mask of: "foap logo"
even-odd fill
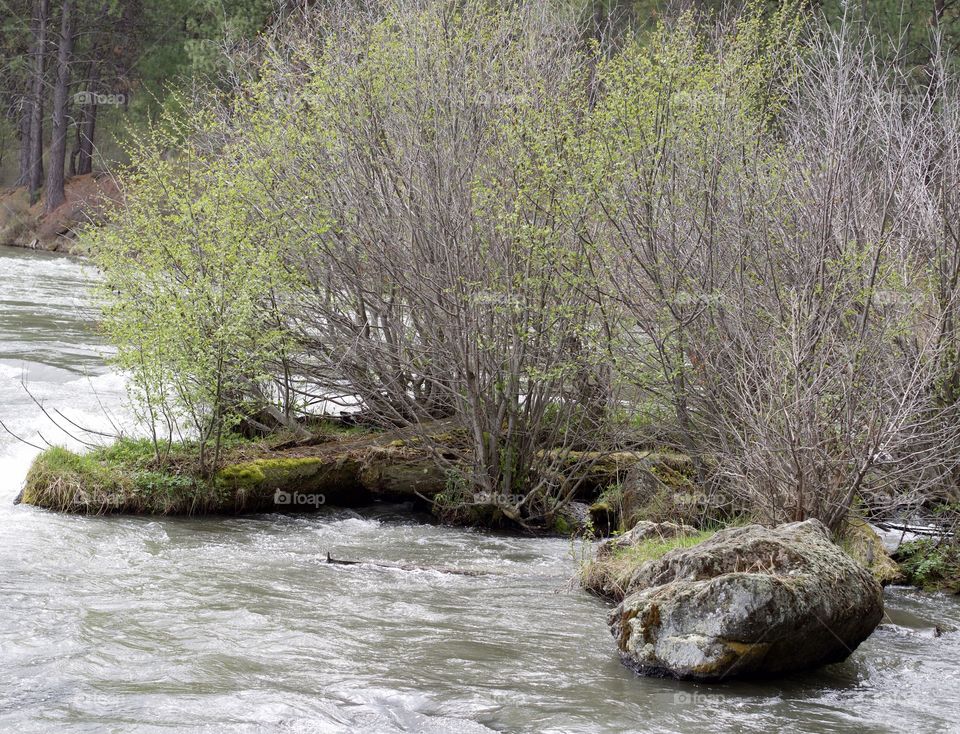
[[[118,695],[92,689],[83,689],[78,691],[71,697],[71,701],[75,706],[93,711],[101,711],[112,706],[116,705],[119,697]]]
[[[494,493],[490,492],[481,492],[476,494],[474,498],[476,503],[481,504],[504,505],[516,505],[522,503],[526,496],[519,494]]]
[[[117,107],[125,105],[127,101],[127,96],[122,93],[115,93],[105,94],[88,91],[81,91],[74,94],[74,104],[83,105],[95,104],[103,106],[113,106]]]
[[[705,693],[694,691],[685,692],[679,691],[671,695],[673,705],[692,706],[705,706],[720,704],[725,701],[726,696],[722,694]]]
[[[695,492],[676,492],[672,495],[676,505],[688,505],[718,507],[726,507],[733,504],[733,499],[722,492],[705,493]]]
[[[280,506],[296,506],[301,507],[305,506],[317,508],[325,503],[325,495],[317,493],[291,492],[276,489],[274,496],[274,504]]]

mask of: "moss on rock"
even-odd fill
[[[882,540],[865,520],[853,516],[848,522],[847,528],[841,542],[841,547],[864,567],[871,571],[878,582],[883,586],[904,581],[905,577],[902,570],[885,549]]]
[[[595,595],[614,601],[622,600],[631,580],[639,569],[646,563],[660,558],[671,550],[692,547],[713,536],[716,530],[699,531],[692,527],[670,523],[657,523],[642,521],[627,533],[604,542],[599,545],[594,559],[584,564],[580,571],[579,580],[582,587]]]
[[[315,506],[325,504],[360,503],[368,498],[358,480],[360,466],[358,462],[348,457],[290,457],[261,459],[230,465],[219,471],[215,480],[234,497],[234,507],[238,509],[267,509],[274,505],[301,504]],[[297,494],[297,500],[285,495]]]

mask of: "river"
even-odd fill
[[[316,515],[267,515],[236,519],[91,518],[63,516],[13,503],[35,450],[5,434],[0,437],[0,731],[35,732],[708,732],[960,732],[960,632],[934,637],[933,627],[960,628],[960,601],[899,588],[886,590],[887,620],[845,663],[777,682],[706,685],[638,678],[619,664],[605,621],[607,606],[568,583],[587,547],[570,541],[498,536],[416,522],[401,508],[385,506],[362,512],[328,510]],[[25,440],[72,443],[25,392],[22,382],[69,433],[77,433],[52,410],[98,431],[129,422],[122,379],[106,367],[89,295],[90,272],[76,260],[0,248],[0,419]],[[327,550],[338,557],[449,565],[490,572],[480,577],[322,564]]]

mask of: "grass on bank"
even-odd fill
[[[175,442],[165,447],[159,460],[153,444],[149,439],[121,438],[112,444],[81,454],[59,447],[50,448],[36,457],[27,475],[20,502],[62,512],[85,514],[123,513],[153,515],[185,515],[240,511],[246,507],[253,507],[263,499],[256,495],[257,483],[252,481],[240,482],[236,471],[222,471],[210,479],[201,475],[196,442]],[[316,464],[316,459],[269,459],[270,451],[290,437],[278,434],[264,439],[248,439],[235,435],[226,435],[223,450],[223,464],[231,468],[269,464],[272,482],[279,484],[283,477],[277,476],[284,469],[294,480],[301,477],[305,463]],[[320,440],[359,435],[362,430],[328,424],[311,426],[311,430]]]
[[[838,543],[845,552],[864,567],[868,569],[882,586],[899,583],[905,581],[905,576],[902,570],[885,549],[883,541],[864,519],[852,514],[848,519],[846,528]]]
[[[21,502],[64,512],[77,512],[85,514],[105,514],[119,511],[140,514],[190,514],[210,511],[221,499],[221,487],[173,464],[161,468],[156,465],[153,449],[149,442],[123,439],[114,445],[85,454],[78,454],[61,447],[51,448],[37,457],[29,470],[21,497]]]

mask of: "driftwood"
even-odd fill
[[[414,564],[402,564],[379,561],[363,561],[336,559],[328,552],[325,560],[327,564],[350,566],[369,566],[407,571],[433,571],[448,574],[476,577],[494,575],[499,575],[493,572],[463,569],[453,567],[435,566],[425,566]]]
[[[944,528],[939,528],[932,526],[922,526],[903,524],[884,522],[873,522],[875,526],[886,531],[894,531],[945,539],[954,537],[955,533]]]

